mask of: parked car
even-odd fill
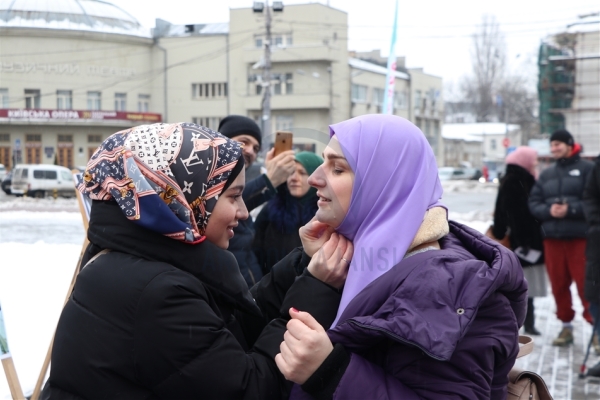
[[[0,164],[0,181],[2,181],[5,177],[7,173],[6,167],[2,164]]]
[[[483,175],[481,169],[475,168],[465,168],[465,173],[467,177],[466,179],[475,180],[479,180]]]
[[[12,171],[9,171],[2,180],[0,185],[2,190],[8,195],[12,194],[11,189]]]
[[[33,197],[42,198],[51,195],[55,195],[65,197],[71,197],[75,196],[75,188],[72,173],[68,168],[55,165],[33,164],[18,164],[13,171],[11,187],[11,192],[18,196],[26,195]]]
[[[440,181],[453,180],[461,180],[470,179],[464,168],[447,167],[439,168],[438,173]]]

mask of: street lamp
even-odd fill
[[[269,2],[267,0],[264,2],[253,2],[253,12],[257,13],[261,13],[266,9],[265,22],[264,58],[262,81],[263,93],[263,97],[261,105],[262,111],[262,136],[269,138],[271,135],[271,106],[270,102],[271,96],[271,46],[272,42],[271,31],[271,11],[276,12],[283,12],[283,2],[279,1],[274,1],[272,7],[269,7]]]

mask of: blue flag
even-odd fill
[[[382,114],[393,114],[394,96],[395,83],[396,63],[395,50],[397,31],[398,0],[396,0],[395,8],[394,21],[389,55],[387,65],[386,83]]]

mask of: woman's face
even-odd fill
[[[238,220],[244,220],[248,218],[248,211],[242,197],[245,180],[245,172],[243,168],[236,178],[226,191],[221,194],[218,199],[210,217],[206,228],[205,235],[208,240],[222,249],[227,249],[229,245],[229,241],[234,235],[233,228],[238,225]]]
[[[338,139],[334,136],[330,141],[323,154],[324,163],[316,169],[314,173],[308,178],[308,183],[317,189],[318,201],[318,209],[316,216],[319,221],[327,224],[336,229],[344,219],[350,206],[353,185],[355,175],[347,161],[341,149]]]
[[[309,191],[310,187],[308,180],[308,174],[305,168],[299,162],[295,162],[295,170],[293,174],[288,177],[287,182],[287,186],[291,195],[294,197],[299,198],[303,197]]]

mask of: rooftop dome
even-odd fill
[[[150,37],[150,30],[145,28],[132,16],[120,8],[108,2],[99,0],[0,0],[0,27],[18,27],[73,30],[111,33]]]

